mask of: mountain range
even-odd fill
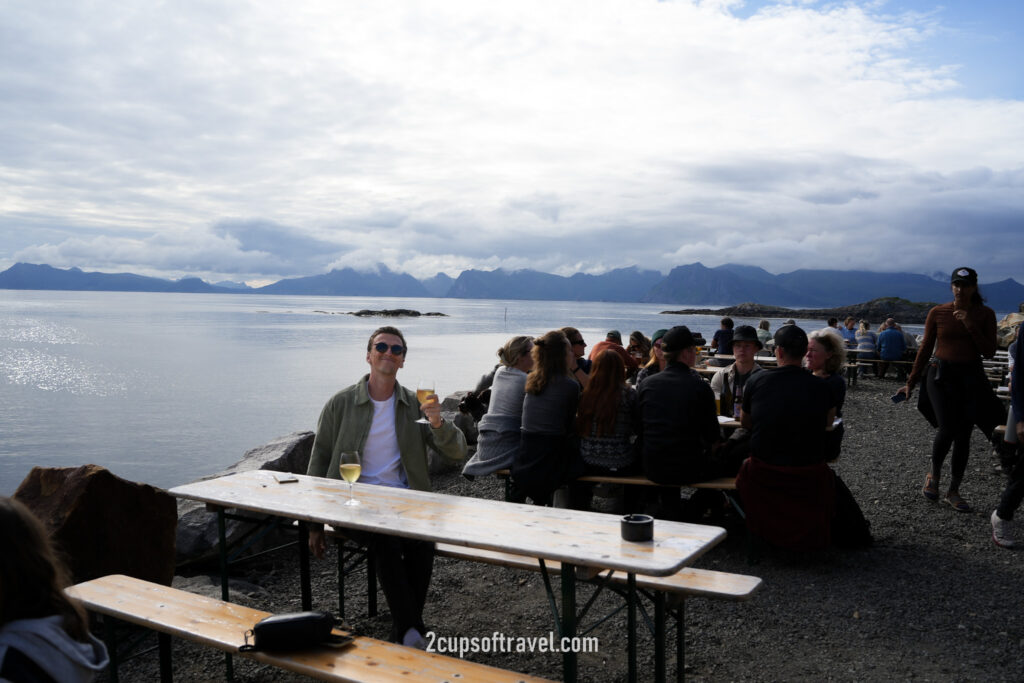
[[[785,307],[829,307],[849,305],[883,297],[898,297],[919,302],[941,302],[951,299],[948,281],[920,274],[804,269],[776,275],[755,266],[728,264],[710,268],[699,263],[677,266],[667,274],[633,267],[618,269],[597,275],[578,273],[567,277],[531,270],[465,270],[455,279],[443,273],[421,280],[381,265],[368,272],[346,268],[319,275],[286,279],[256,289],[234,282],[208,283],[197,278],[169,280],[126,273],[114,274],[83,271],[79,268],[59,269],[46,265],[18,263],[0,274],[0,289],[115,291],[404,297],[632,302],[683,304],[694,306],[726,306],[746,302]],[[981,284],[981,292],[991,307],[1000,312],[1017,311],[1024,298],[1024,286],[1013,279]]]

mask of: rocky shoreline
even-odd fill
[[[867,302],[840,307],[824,309],[795,309],[751,303],[744,303],[731,307],[716,309],[690,309],[662,311],[662,314],[683,315],[707,315],[730,316],[745,318],[778,318],[827,319],[833,316],[841,321],[848,317],[853,317],[857,320],[867,320],[875,325],[893,316],[899,323],[924,324],[929,309],[937,304],[930,302],[914,302],[896,297],[884,297]]]
[[[861,551],[830,551],[815,555],[770,552],[756,565],[748,564],[743,521],[724,506],[713,522],[727,529],[728,538],[698,561],[697,566],[762,577],[764,586],[749,602],[733,603],[694,599],[685,604],[685,674],[690,681],[816,681],[961,680],[1016,681],[1024,679],[1024,596],[1020,593],[1024,555],[996,548],[991,540],[988,518],[1005,483],[981,434],[974,432],[970,464],[962,491],[977,511],[965,515],[920,495],[934,431],[915,409],[916,400],[896,406],[889,401],[897,381],[865,378],[847,392],[843,454],[837,468],[871,522],[876,545]],[[546,636],[553,626],[541,579],[537,574],[438,557],[428,600],[426,622],[444,636]],[[299,610],[298,568],[293,546],[238,565],[232,571],[232,599],[271,611]],[[625,616],[622,612],[594,629],[600,652],[580,656],[580,680],[601,683],[626,680]],[[174,662],[178,681],[224,680],[223,655],[176,640]],[[380,617],[367,618],[366,581],[361,572],[349,578],[345,596],[348,620],[362,632],[383,639],[390,623],[382,596]],[[470,658],[500,667],[560,679],[560,659],[554,655],[477,653]],[[433,475],[435,490],[447,494],[501,499],[502,483],[493,477],[467,481],[456,470]],[[313,565],[314,607],[338,612],[334,549],[325,560]],[[236,681],[298,681],[307,679],[236,658]],[[219,596],[215,567],[194,567],[175,584]],[[155,652],[122,664],[122,680],[154,680],[159,676]],[[653,676],[651,637],[640,631],[641,679]],[[587,622],[621,604],[615,596],[603,595],[595,602]],[[594,498],[603,511],[616,512],[608,499]],[[668,675],[674,678],[677,665],[670,647]],[[584,603],[593,589],[581,585],[579,600]]]

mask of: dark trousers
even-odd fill
[[[951,474],[951,488],[957,488],[965,473],[970,449],[970,440],[975,418],[974,397],[970,391],[969,380],[965,371],[953,368],[943,368],[941,379],[936,380],[934,376],[934,368],[930,368],[926,377],[924,389],[928,394],[938,426],[932,448],[932,476],[938,478],[943,463],[952,445]]]
[[[435,543],[369,532],[352,533],[347,532],[364,544],[375,557],[378,577],[393,620],[390,640],[400,643],[408,628],[415,628],[424,635],[427,630],[423,622],[422,615],[431,578],[435,551]]]
[[[1009,481],[1002,495],[997,511],[999,517],[1005,520],[1012,520],[1014,514],[1024,499],[1024,456],[1018,446],[1017,460],[1009,473]]]

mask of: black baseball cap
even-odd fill
[[[806,332],[801,328],[794,324],[781,326],[774,335],[774,341],[776,348],[781,348],[789,355],[794,356],[798,355],[801,356],[806,353],[808,344],[808,338]]]
[[[968,267],[961,267],[954,270],[951,276],[951,284],[958,284],[977,285],[978,281],[976,271]]]

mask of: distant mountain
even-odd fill
[[[225,281],[220,281],[212,284],[216,287],[235,290],[248,290],[252,289],[250,286],[243,282]]]
[[[726,264],[710,269],[699,262],[676,267],[666,276],[636,267],[617,269],[600,275],[578,274],[567,277],[531,270],[465,270],[455,280],[443,272],[422,281],[379,264],[374,271],[362,272],[347,268],[313,276],[281,280],[256,290],[239,283],[222,282],[212,285],[193,277],[174,281],[125,273],[111,274],[19,263],[0,274],[0,289],[290,294],[297,295],[367,296],[421,298],[428,297],[487,299],[641,302],[724,307],[743,302],[790,308],[829,308],[887,297],[897,297],[916,302],[943,302],[952,299],[947,276],[940,280],[920,274],[802,269],[776,276],[756,266]],[[996,312],[1015,312],[1024,300],[1024,286],[1011,278],[998,282],[981,284],[981,293]]]
[[[435,276],[420,281],[425,288],[433,297],[440,298],[446,297],[455,280],[443,272],[438,272]]]
[[[429,297],[430,293],[420,282],[410,275],[403,273],[397,273],[378,263],[376,272],[362,272],[349,268],[331,271],[325,274],[284,280],[252,290],[257,293],[266,294],[353,296],[409,297]]]
[[[612,270],[600,275],[577,274],[567,277],[544,273],[528,269],[509,271],[501,269],[490,271],[471,270],[462,272],[447,293],[451,297],[477,299],[561,300],[568,301],[609,301],[620,302],[637,301],[663,277],[657,271],[641,270],[636,267]]]
[[[699,262],[674,268],[667,276],[642,297],[641,301],[656,303],[670,303],[728,305],[738,302],[748,302],[791,307],[798,306],[813,306],[819,304],[811,294],[791,290],[777,283],[778,276],[773,276],[762,269],[732,265],[725,265],[710,269]]]
[[[113,291],[169,292],[190,293],[221,293],[233,291],[228,289],[211,285],[197,278],[185,278],[175,281],[126,273],[115,273],[84,272],[76,267],[64,270],[45,265],[18,263],[0,274],[0,288],[24,290]]]

